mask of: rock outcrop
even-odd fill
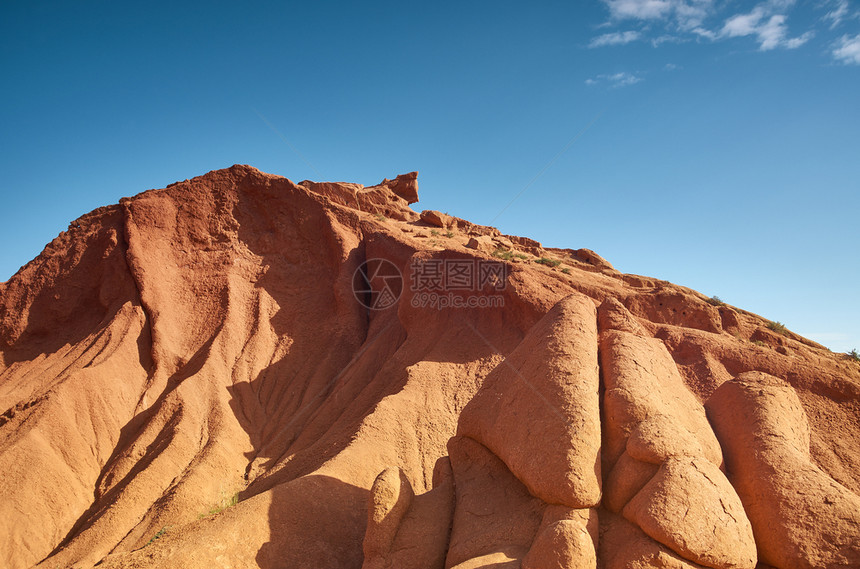
[[[600,452],[599,382],[597,356],[597,322],[595,306],[586,296],[575,294],[561,300],[529,332],[520,344],[486,379],[481,388],[460,415],[458,434],[470,437],[483,444],[500,458],[533,495],[548,503],[577,508],[597,507],[601,497]]]
[[[605,488],[607,509],[620,513],[650,537],[685,559],[707,567],[753,569],[756,564],[756,546],[750,525],[739,498],[719,467],[723,464],[721,448],[707,420],[704,408],[686,385],[663,342],[642,335],[631,314],[617,301],[607,300],[601,306],[601,354],[605,386],[604,403],[605,417],[604,458],[611,467]]]
[[[81,217],[0,289],[0,567],[136,568],[295,567],[350,569],[645,569],[847,568],[860,565],[860,367],[799,336],[768,330],[766,320],[670,283],[620,272],[590,249],[558,249],[438,212],[417,213],[408,206],[418,200],[417,172],[372,185],[291,180],[236,166],[129,198]]]
[[[810,453],[810,426],[798,395],[790,385],[779,379],[760,372],[747,372],[719,387],[707,402],[707,407],[726,453],[727,471],[742,500],[752,525],[761,560],[776,567],[791,569],[811,569],[815,567],[860,567],[860,496],[844,487],[811,461]]]

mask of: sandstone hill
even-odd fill
[[[0,562],[2,568],[174,568],[445,569],[494,568],[719,569],[860,568],[860,365],[750,313],[664,281],[620,273],[591,250],[545,249],[539,243],[437,212],[416,213],[408,206],[418,200],[416,172],[370,187],[345,183],[294,182],[236,165],[128,199],[82,216],[0,288]]]

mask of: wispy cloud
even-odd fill
[[[834,29],[840,25],[849,14],[849,4],[848,0],[836,0],[830,3],[831,9],[824,15],[823,20],[830,23],[830,29]]]
[[[788,49],[795,49],[805,44],[815,36],[815,32],[811,31],[807,31],[803,35],[781,41],[780,45]]]
[[[760,50],[765,51],[781,47],[788,49],[794,49],[804,44],[813,36],[813,32],[809,31],[798,37],[789,38],[786,24],[787,16],[783,14],[770,14],[770,6],[766,4],[760,4],[749,13],[735,15],[726,20],[720,35],[727,37],[757,36]]]
[[[636,20],[644,24],[646,32],[649,28],[657,30],[657,36],[648,40],[641,31],[607,33],[593,39],[589,47],[593,48],[629,42],[628,37],[650,41],[655,48],[668,41],[688,41],[696,39],[714,41],[751,36],[756,39],[762,51],[777,49],[795,49],[807,43],[814,35],[814,30],[808,30],[801,35],[791,36],[787,24],[789,11],[795,6],[797,0],[765,0],[760,2],[749,12],[719,15],[725,5],[712,0],[601,0],[608,9],[611,22]],[[848,17],[850,11],[848,0],[825,0],[829,3],[820,5],[820,9],[825,8],[830,9],[825,17],[834,25]],[[722,26],[712,23],[717,18],[723,21]]]
[[[672,10],[672,2],[669,0],[603,0],[608,7],[613,18],[622,19],[628,18],[641,19],[658,19],[667,15]]]
[[[595,86],[600,84],[604,84],[611,88],[617,88],[629,86],[641,82],[643,78],[635,74],[627,72],[621,72],[613,74],[601,74],[594,78],[586,79],[585,84],[589,86]]]
[[[609,19],[599,27],[606,32],[592,39],[588,47],[594,49],[639,41],[650,43],[655,49],[668,42],[678,43],[694,41],[719,42],[749,38],[755,41],[760,51],[797,49],[809,43],[817,34],[823,36],[823,45],[830,45],[829,54],[840,63],[858,64],[858,36],[846,35],[835,37],[828,31],[855,21],[860,21],[860,10],[853,0],[817,0],[812,4],[817,13],[813,19],[793,17],[793,25],[789,27],[789,19],[798,4],[798,0],[760,0],[744,11],[737,11],[737,7],[743,3],[719,2],[715,0],[600,0],[609,12]],[[633,29],[610,31],[615,27],[622,26]]]
[[[702,27],[696,27],[691,30],[691,34],[692,33],[698,37],[714,41],[718,38],[718,34],[711,30],[706,29]]]
[[[743,36],[754,34],[757,30],[760,22],[764,14],[762,8],[757,8],[748,14],[741,14],[733,16],[727,20],[723,28],[722,33],[730,37]]]
[[[839,61],[846,64],[856,64],[860,65],[860,34],[852,37],[845,35],[843,36],[834,44],[832,53],[834,57]]]
[[[641,33],[637,31],[625,31],[619,32],[607,33],[596,37],[589,43],[589,47],[593,48],[616,45],[622,45],[630,43],[637,40],[641,37]]]
[[[700,25],[713,9],[714,0],[602,0],[609,10],[611,18],[615,20],[633,19],[638,20],[672,20],[680,29],[689,30]]]
[[[611,26],[622,21],[631,21],[644,23],[646,32],[650,23],[663,24],[663,29],[659,36],[649,39],[654,48],[664,43],[678,43],[690,40],[678,34],[688,34],[701,27],[704,21],[712,13],[715,0],[601,0],[609,10],[610,20],[599,27]],[[620,36],[610,33],[595,37],[589,45],[590,48],[602,47],[646,39],[642,31],[618,32],[625,35]]]
[[[676,35],[665,34],[650,40],[651,45],[656,48],[665,43],[683,43],[690,40],[686,38]]]
[[[675,13],[676,21],[680,28],[684,30],[691,30],[700,27],[708,16],[713,12],[714,2],[711,0],[692,0],[687,2],[677,2],[675,8]]]

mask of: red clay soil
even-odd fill
[[[370,187],[344,183],[293,182],[240,165],[129,198],[81,217],[0,288],[0,565],[5,568],[352,568],[356,569],[579,568],[860,568],[860,364],[785,330],[770,330],[767,320],[667,282],[619,272],[590,249],[543,249],[539,243],[433,211],[419,214],[408,206],[418,200],[416,172]]]

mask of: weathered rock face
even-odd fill
[[[645,277],[621,274],[590,249],[544,249],[538,242],[434,212],[415,213],[408,205],[418,200],[417,172],[373,185],[292,181],[238,165],[131,198],[81,217],[0,290],[0,567],[138,568],[297,567],[341,569],[592,568],[753,569],[758,562],[782,569],[860,567],[860,367],[790,333],[773,334],[763,319],[728,306],[714,306],[697,292]]]
[[[671,356],[662,342],[637,333],[633,318],[616,300],[602,303],[601,354],[605,385],[605,459],[613,466],[606,484],[607,508],[620,513],[647,535],[685,559],[712,568],[753,568],[756,564],[756,549],[751,528],[739,498],[719,468],[722,463],[721,448],[707,421],[704,408],[684,383]]]
[[[812,461],[809,453],[810,427],[802,405],[794,389],[784,381],[760,372],[747,372],[721,386],[708,401],[707,406],[726,453],[727,471],[749,515],[762,561],[780,568],[860,567],[860,497],[837,482]]]
[[[597,356],[597,322],[595,306],[586,296],[575,294],[561,300],[529,332],[519,346],[487,377],[481,388],[460,415],[458,434],[470,437],[482,443],[503,461],[532,494],[548,503],[565,505],[572,508],[596,508],[601,498],[600,451],[599,382]]]

